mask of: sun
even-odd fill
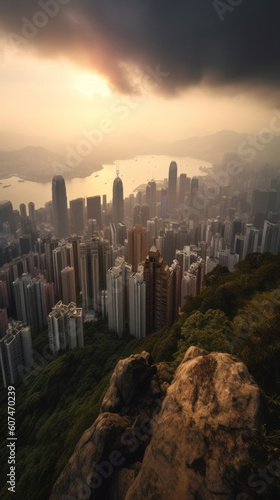
[[[96,74],[83,74],[75,77],[73,81],[72,88],[81,94],[88,98],[92,99],[95,95],[105,97],[111,94],[110,89],[106,81]]]

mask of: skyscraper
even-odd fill
[[[156,183],[153,179],[152,181],[149,181],[146,188],[146,203],[149,207],[150,210],[149,211],[150,218],[152,218],[156,216]]]
[[[65,306],[60,300],[56,305],[48,316],[48,327],[49,343],[51,352],[56,353],[60,350],[64,351],[68,349],[80,348],[84,346],[83,329],[83,320],[82,316],[83,312],[81,308],[76,308],[75,302]]]
[[[61,271],[62,285],[62,296],[63,304],[69,305],[71,302],[76,303],[76,296],[75,279],[75,275],[74,268],[72,267],[66,267]]]
[[[129,279],[129,328],[130,334],[135,336],[137,338],[142,338],[146,336],[146,283],[144,280],[144,268],[140,265],[138,268],[137,272],[132,274]]]
[[[87,197],[87,218],[88,220],[95,219],[97,224],[98,229],[102,229],[101,218],[101,198],[102,197],[98,196]]]
[[[85,199],[83,198],[77,198],[79,199],[71,200],[70,203],[70,213],[71,229],[71,233],[79,235],[84,231],[84,227],[85,207]]]
[[[53,212],[53,216],[54,230],[57,237],[63,238],[67,237],[69,234],[68,216],[67,207],[67,201],[65,181],[63,177],[59,175],[53,177],[52,182],[52,194]]]
[[[132,268],[133,272],[137,272],[138,267],[139,263],[143,261],[146,257],[148,252],[148,232],[142,225],[137,225],[133,229],[128,230],[128,263],[132,264]]]
[[[177,164],[174,160],[170,163],[169,172],[168,193],[168,213],[171,214],[175,212],[176,208],[177,183]]]
[[[144,263],[144,279],[146,283],[146,333],[149,334],[159,330],[165,326],[171,326],[174,317],[177,317],[179,303],[174,307],[172,294],[174,293],[174,285],[173,280],[175,275],[173,269],[170,269],[164,261],[156,247],[152,246]]]
[[[27,372],[32,366],[33,361],[32,344],[31,333],[29,327],[24,327],[22,322],[12,321],[5,336],[0,341],[0,363],[4,387],[10,384],[14,384],[15,380],[20,376]]]
[[[113,221],[116,227],[118,223],[123,221],[124,219],[124,211],[123,190],[123,185],[122,181],[119,176],[117,176],[114,181],[113,186],[113,194],[112,215]]]
[[[131,273],[131,266],[125,263],[124,257],[118,257],[116,260],[116,265],[109,269],[106,277],[107,287],[107,304],[106,302],[108,317],[108,325],[110,330],[114,331],[119,335],[123,335],[128,313],[128,292],[129,280]]]
[[[12,203],[9,201],[2,200],[4,201],[0,201],[0,232],[4,231],[3,230],[3,223],[8,222],[10,229],[11,233],[15,235],[16,229],[15,217],[14,215]]]

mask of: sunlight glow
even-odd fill
[[[104,97],[110,95],[111,93],[110,89],[106,81],[102,79],[103,78],[96,74],[90,75],[92,74],[83,74],[75,77],[73,83],[71,87],[78,92],[86,97],[92,99],[94,95],[98,95]]]

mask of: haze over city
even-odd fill
[[[280,341],[280,135],[279,2],[253,0],[65,0],[0,0],[0,417],[1,441],[0,498],[9,500],[71,500],[280,500]]]

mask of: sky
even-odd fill
[[[74,141],[93,130],[98,130],[100,134],[110,135],[111,143],[126,144],[130,142],[145,141],[158,144],[180,140],[193,136],[211,134],[225,129],[255,134],[268,125],[274,108],[280,108],[280,94],[279,90],[280,72],[279,60],[280,32],[278,24],[280,4],[273,0],[182,0],[173,2],[165,0],[24,0],[0,0],[0,96],[1,101],[0,134],[10,134],[16,147],[18,134],[24,136],[28,143],[49,140],[61,145]]]

